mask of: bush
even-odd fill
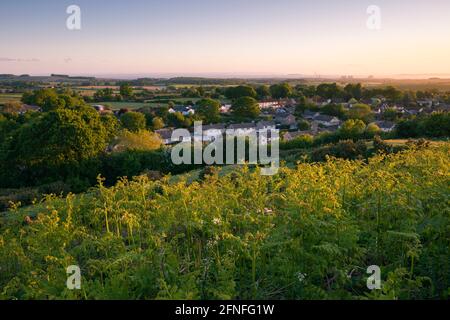
[[[333,159],[324,163],[300,163],[295,169],[283,168],[275,176],[262,176],[245,168],[216,179],[190,183],[183,181],[172,183],[166,179],[151,182],[145,177],[119,181],[114,187],[106,188],[102,183],[88,195],[82,197],[48,198],[43,206],[39,206],[39,216],[28,225],[23,225],[23,219],[0,220],[0,299],[313,299],[448,299],[450,283],[448,259],[450,252],[448,196],[450,152],[448,143],[428,149],[412,149],[398,154],[378,155],[368,162]],[[83,273],[83,290],[67,290],[65,269],[72,264],[79,265]],[[377,264],[381,269],[382,290],[368,290],[366,268]],[[14,216],[21,217],[38,208],[32,207],[25,210],[15,210]]]
[[[298,137],[289,141],[285,141],[281,142],[279,146],[281,150],[299,149],[304,148],[309,148],[313,146],[314,140],[313,136],[306,134]]]

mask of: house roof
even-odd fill
[[[260,129],[268,127],[275,127],[275,122],[271,121],[262,121],[258,122],[256,126],[258,130],[259,129]]]
[[[326,115],[321,114],[317,116],[313,119],[317,121],[329,122],[335,119],[338,119],[336,118],[337,117]]]
[[[395,123],[394,122],[386,121],[379,121],[375,122],[376,124],[379,128],[390,129],[394,127],[395,125]]]
[[[154,132],[160,135],[162,139],[170,139],[172,135],[173,129],[170,129],[167,128],[163,129],[157,130]]]
[[[191,106],[177,105],[179,106],[175,106],[170,109],[172,109],[176,112],[187,112],[193,108]]]
[[[227,128],[232,129],[249,129],[254,128],[256,127],[255,123],[242,123],[238,124],[232,124]]]
[[[205,125],[202,127],[203,131],[210,130],[224,130],[225,128],[225,124],[213,124],[209,125]]]
[[[303,113],[303,117],[313,117],[317,115],[318,113],[319,112],[314,112],[309,110],[305,110]]]

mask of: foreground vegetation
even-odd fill
[[[299,163],[295,169],[282,168],[277,175],[270,177],[260,176],[258,172],[245,169],[220,177],[213,171],[202,180],[189,183],[185,181],[170,182],[168,177],[153,182],[142,176],[130,181],[122,180],[109,189],[101,183],[87,194],[63,198],[52,196],[41,204],[23,209],[14,208],[0,220],[0,297],[6,299],[258,299],[448,299],[450,292],[450,224],[449,187],[450,143],[440,143],[425,147],[415,147],[395,154],[374,156],[367,161],[334,159],[321,163]],[[371,291],[366,288],[366,268],[371,265],[380,265],[382,273],[383,289]],[[66,268],[70,265],[80,265],[82,272],[82,288],[74,291],[66,289]]]

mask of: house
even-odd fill
[[[180,142],[190,142],[191,140],[191,136],[187,137],[180,138],[179,140],[174,140],[173,141],[172,136],[174,129],[172,128],[163,128],[165,129],[156,130],[155,133],[159,135],[161,138],[164,144],[167,145],[174,144]]]
[[[256,127],[255,123],[242,123],[240,124],[232,124],[227,128],[230,129],[235,130],[235,135],[239,136],[242,135],[246,135],[251,134],[256,132]]]
[[[185,116],[191,115],[195,114],[195,111],[192,106],[185,106],[179,105],[181,106],[176,106],[172,107],[167,111],[170,113],[174,113],[179,112],[183,114]]]
[[[319,115],[321,114],[319,113],[314,111],[306,110],[305,110],[302,115],[303,117],[304,118],[308,120],[312,120]]]
[[[267,109],[271,108],[273,109],[277,109],[283,106],[282,105],[279,100],[264,100],[257,103],[259,104],[260,109]]]
[[[92,105],[92,107],[96,110],[100,112],[103,111],[107,110],[107,108],[103,105]]]
[[[226,113],[230,112],[231,108],[231,104],[224,104],[226,105],[221,105],[220,110],[219,108],[220,113]]]
[[[102,115],[109,114],[113,114],[113,111],[108,108],[108,107],[101,105],[93,105],[93,107],[96,111]]]
[[[291,114],[283,113],[285,114],[280,114],[276,116],[275,121],[284,127],[288,127],[291,129],[295,129],[297,125],[296,117],[292,114]]]
[[[341,121],[337,118],[338,117],[326,115],[320,114],[315,117],[312,119],[320,125],[327,127],[338,126],[341,124]]]
[[[316,131],[317,129],[316,133],[329,132],[336,132],[340,127],[340,125],[332,125],[334,126],[321,127],[323,128],[317,127],[317,128]]]
[[[395,128],[395,124],[394,122],[386,121],[376,121],[375,124],[379,127],[382,132],[390,132],[394,130]]]
[[[422,107],[426,107],[431,108],[433,105],[433,100],[431,99],[428,99],[424,100],[419,100],[418,99],[417,104]]]
[[[261,121],[257,123],[256,128],[256,129],[258,132],[270,130],[274,130],[276,129],[276,125],[275,122],[271,121]]]
[[[225,132],[225,125],[223,124],[213,124],[211,125],[206,125],[202,127],[202,141],[213,141],[222,136]],[[196,138],[195,136],[194,139]]]
[[[171,144],[172,132],[173,134],[173,129],[166,128],[164,129],[156,130],[155,133],[159,135],[163,141],[164,144],[166,145]]]
[[[301,136],[308,135],[313,135],[313,132],[309,130],[307,131],[302,131],[286,132],[283,136],[283,140],[286,141],[290,141],[295,139]]]
[[[39,112],[43,110],[38,106],[32,105],[22,104],[19,110],[18,111],[19,114],[23,114],[29,111],[32,111]]]

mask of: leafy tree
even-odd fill
[[[265,99],[271,96],[271,93],[269,87],[265,85],[261,85],[256,88],[257,97],[260,99]]]
[[[220,102],[216,100],[210,99],[203,99],[197,102],[197,104],[196,115],[200,116],[203,121],[207,123],[214,123],[219,121],[220,119]]]
[[[341,104],[336,104],[330,103],[321,108],[322,113],[327,114],[325,115],[335,116],[342,119],[345,117],[346,112],[344,108]]]
[[[299,120],[297,124],[298,126],[298,130],[304,131],[312,129],[311,128],[311,124],[306,120],[300,120],[300,122]]]
[[[225,92],[225,96],[229,99],[236,99],[244,97],[249,97],[256,98],[257,94],[254,88],[253,87],[241,85],[241,86],[227,88]]]
[[[43,111],[50,111],[66,107],[66,100],[62,97],[53,89],[40,89],[32,92],[27,92],[23,94],[22,99],[23,103],[31,105],[35,105],[41,107]]]
[[[108,122],[103,122],[99,114],[91,108],[85,107],[76,110],[68,109],[60,109],[53,111],[47,112],[25,124],[16,130],[10,141],[8,142],[6,156],[6,163],[15,168],[39,166],[51,167],[88,159],[95,157],[104,151],[115,130],[114,123]]]
[[[399,112],[396,109],[392,108],[388,108],[383,112],[382,116],[384,120],[393,121],[397,121],[400,116]]]
[[[94,95],[94,100],[99,102],[102,101],[114,101],[115,99],[114,91],[110,88],[103,88],[105,89],[100,89],[95,92]]]
[[[357,100],[361,99],[362,97],[362,85],[359,83],[355,84],[347,84],[344,88],[344,90],[347,95],[347,99],[349,99],[353,98]]]
[[[160,117],[154,117],[152,120],[152,126],[151,126],[153,130],[158,130],[164,128],[165,125],[163,119]]]
[[[341,87],[340,87],[335,83],[323,83],[319,85],[318,85],[316,89],[316,94],[320,97],[326,99],[330,99],[334,100],[335,99],[342,98],[344,93]]]
[[[123,84],[121,85],[120,86],[120,92],[121,96],[125,98],[129,98],[133,96],[133,88],[128,84]]]
[[[172,127],[179,128],[186,128],[191,126],[192,125],[192,121],[189,117],[185,117],[181,112],[177,112],[173,113],[169,113],[168,118],[167,116],[168,125]]]
[[[146,130],[141,130],[137,132],[131,132],[127,130],[123,130],[116,140],[113,143],[112,149],[116,152],[122,152],[126,150],[134,150],[147,151],[156,150],[160,148],[162,144],[161,138],[156,134]]]
[[[365,123],[361,120],[357,119],[350,119],[346,121],[345,121],[339,129],[338,132],[340,136],[341,137],[345,139],[356,139],[360,137],[364,134],[366,127]]]
[[[124,128],[130,131],[135,132],[142,130],[146,128],[146,120],[145,115],[139,112],[128,112],[123,114],[120,118],[120,120]]]
[[[234,116],[238,118],[254,118],[258,117],[260,113],[260,109],[258,103],[254,98],[248,97],[242,97],[238,99],[233,103],[231,110]]]
[[[289,97],[292,93],[292,87],[287,83],[282,83],[280,84],[275,84],[270,87],[270,91],[273,98],[276,99],[280,99]]]
[[[350,119],[357,119],[362,120],[367,123],[368,122],[370,122],[373,118],[372,110],[371,110],[370,106],[369,106],[365,104],[355,104],[351,109],[347,111],[347,117]]]
[[[413,119],[406,120],[402,120],[398,122],[395,128],[396,135],[399,137],[404,138],[414,138],[419,136],[420,135],[419,130],[419,122],[417,118],[413,118]]]
[[[381,132],[381,129],[375,123],[371,123],[366,127],[365,132],[366,137],[372,138]]]

